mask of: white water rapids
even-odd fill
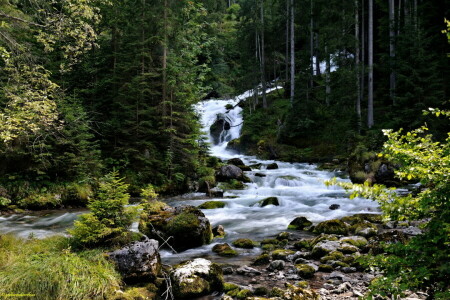
[[[298,163],[288,163],[276,161],[261,160],[250,156],[238,155],[225,149],[229,141],[239,137],[243,121],[241,113],[242,109],[237,105],[239,101],[251,96],[252,92],[247,92],[233,99],[223,100],[210,100],[199,102],[195,109],[200,113],[203,128],[210,141],[209,129],[216,119],[218,114],[225,114],[231,125],[230,129],[222,134],[222,142],[217,145],[211,145],[211,154],[225,160],[235,157],[241,158],[246,165],[262,164],[261,168],[245,173],[253,182],[247,184],[247,189],[227,191],[224,198],[216,199],[207,198],[204,194],[189,194],[169,199],[168,203],[172,205],[199,205],[204,202],[214,200],[226,202],[225,208],[202,210],[210,221],[212,226],[223,225],[227,234],[224,239],[215,239],[212,244],[189,250],[177,255],[166,250],[161,253],[164,260],[168,262],[184,260],[194,257],[206,257],[216,261],[222,259],[210,251],[216,243],[231,242],[238,238],[248,237],[257,240],[273,236],[280,232],[285,231],[289,223],[297,216],[304,216],[313,222],[318,222],[329,219],[337,218],[358,213],[375,213],[379,210],[377,203],[366,199],[356,199],[350,200],[343,190],[337,187],[326,187],[322,181],[333,177],[343,175],[336,172],[320,171],[313,165]],[[39,238],[51,235],[64,233],[67,228],[71,226],[78,215],[85,212],[80,210],[56,211],[36,214],[0,216],[0,233],[13,233],[22,237],[32,235]],[[272,196],[279,198],[280,206],[273,206],[259,207],[256,203],[260,200]],[[259,250],[240,250],[241,254],[239,260],[243,256],[256,254]],[[278,163],[279,168],[274,170],[267,170],[265,166],[274,162]],[[340,208],[336,210],[329,210],[330,204],[339,204]],[[228,110],[225,107],[227,103],[233,105],[234,109]],[[254,176],[257,173],[263,174],[265,177]],[[133,230],[137,230],[135,222]]]

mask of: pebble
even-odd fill
[[[243,266],[239,268],[235,271],[239,274],[242,275],[250,276],[259,275],[263,274],[258,270],[247,266]]]

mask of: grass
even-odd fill
[[[70,247],[70,239],[60,236],[39,240],[32,239],[24,240],[3,234],[0,238],[0,294],[34,294],[33,299],[41,300],[54,299],[71,299],[75,300],[82,299],[104,299],[110,297],[119,289],[121,282],[120,276],[115,270],[113,264],[107,261],[100,249],[77,252],[73,252]]]

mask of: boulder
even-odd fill
[[[240,153],[242,149],[241,141],[238,137],[238,139],[234,139],[228,142],[226,149],[229,150],[236,151],[234,152]]]
[[[244,177],[243,171],[238,167],[233,165],[226,165],[221,167],[216,171],[215,177],[216,176],[216,181],[225,181],[234,179],[238,180],[242,180]]]
[[[277,197],[270,197],[263,199],[259,201],[258,202],[260,207],[264,207],[270,205],[279,206],[279,201]]]
[[[283,270],[285,266],[285,262],[282,260],[275,260],[271,262],[268,268],[269,271],[279,270]]]
[[[272,251],[271,255],[272,255],[273,260],[282,260],[287,261],[289,255],[293,255],[295,252],[291,250],[283,249],[279,249]]]
[[[299,264],[295,265],[297,273],[300,277],[305,278],[309,278],[313,277],[314,273],[315,273],[315,269],[311,266],[307,264]]]
[[[210,242],[212,238],[212,232],[210,222],[198,208],[191,206],[183,206],[175,207],[163,206],[149,210],[144,210],[141,216],[139,224],[139,230],[150,238],[154,238],[162,243],[167,241],[176,251],[181,251],[201,246]]]
[[[223,141],[220,141],[220,138],[222,131],[231,129],[230,128],[231,124],[226,120],[226,116],[225,116],[221,114],[216,116],[218,117],[217,118],[215,122],[211,125],[210,130],[210,134],[212,138],[212,140],[214,144],[218,144]]]
[[[350,236],[348,237],[344,237],[339,240],[341,242],[350,244],[359,248],[361,248],[367,245],[368,243],[367,239],[361,236]]]
[[[219,244],[215,245],[212,249],[212,251],[216,253],[220,256],[227,257],[237,256],[238,255],[237,251],[231,248],[229,244],[225,243],[221,244]]]
[[[213,187],[215,188],[210,189],[208,193],[207,192],[208,196],[215,198],[222,198],[224,195],[224,191],[218,187]]]
[[[277,163],[272,163],[268,165],[267,165],[266,169],[269,170],[278,169],[279,167]]]
[[[313,247],[312,251],[312,255],[313,257],[317,257],[319,258],[330,253],[334,251],[336,251],[341,247],[341,243],[337,241],[322,241],[318,243]]]
[[[255,244],[255,242],[249,239],[241,238],[239,239],[238,239],[233,242],[233,246],[238,247],[236,248],[241,248],[250,249],[254,248]]]
[[[144,241],[135,242],[118,250],[108,253],[108,257],[114,262],[118,270],[126,281],[153,281],[159,275],[161,268],[161,259],[158,251],[159,245],[158,241],[146,238]]]
[[[222,225],[218,225],[216,226],[212,229],[213,237],[223,238],[225,235],[225,231],[223,226]]]
[[[230,165],[241,166],[245,165],[243,161],[239,158],[234,158],[230,159],[226,162]]]
[[[222,201],[207,201],[198,206],[198,208],[203,209],[212,209],[221,208],[225,207],[226,203]]]
[[[312,222],[307,219],[306,217],[300,216],[301,217],[296,217],[293,221],[292,220],[288,226],[288,229],[299,230],[303,230],[308,227],[312,225]]]
[[[314,228],[314,232],[317,233],[336,234],[343,235],[347,234],[348,230],[348,225],[342,221],[337,219],[333,219],[331,220],[325,221],[320,223]]]
[[[270,257],[267,253],[263,253],[257,257],[253,263],[253,265],[257,266],[258,265],[264,265],[269,263],[270,261]]]
[[[332,210],[336,210],[340,208],[340,205],[338,204],[334,204],[330,205],[329,209]]]
[[[191,261],[186,262],[174,267],[170,274],[172,285],[174,295],[176,299],[191,299],[217,291],[222,291],[224,282],[221,268],[216,264],[202,258],[197,258]]]

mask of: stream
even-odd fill
[[[197,104],[195,109],[199,112],[204,131],[210,142],[209,129],[216,119],[218,114],[223,114],[231,125],[230,129],[222,131],[219,143],[211,146],[211,154],[225,161],[238,156],[246,165],[261,164],[260,168],[244,173],[253,181],[246,184],[246,190],[226,190],[224,198],[210,199],[202,193],[192,193],[164,200],[171,205],[199,205],[205,201],[218,200],[226,202],[225,208],[202,210],[213,226],[223,225],[227,236],[222,239],[215,239],[211,244],[179,253],[163,250],[161,256],[163,261],[170,264],[196,257],[204,257],[216,262],[245,263],[260,252],[259,248],[247,250],[239,249],[240,256],[233,258],[221,258],[210,250],[217,243],[230,243],[238,238],[249,238],[256,240],[272,237],[282,231],[286,231],[288,225],[296,216],[304,216],[313,222],[318,222],[360,213],[378,213],[378,203],[369,200],[358,198],[350,200],[342,188],[336,187],[326,187],[322,181],[336,176],[348,181],[343,173],[318,170],[316,165],[300,163],[288,163],[270,160],[261,160],[251,156],[241,155],[228,151],[226,147],[229,141],[239,137],[243,122],[242,109],[237,104],[243,99],[251,96],[251,92],[247,92],[233,99],[223,100],[206,100]],[[0,216],[0,233],[12,233],[25,238],[31,236],[41,238],[55,234],[63,234],[67,228],[71,227],[75,219],[87,210],[61,210],[32,213],[25,215]],[[272,196],[277,197],[280,205],[260,207],[256,204],[260,200]],[[266,169],[267,165],[274,162],[278,164],[278,169]],[[334,210],[328,209],[333,204],[339,204],[341,208]],[[224,107],[229,103],[235,108],[228,110]],[[137,231],[137,222],[132,229]],[[307,237],[309,233],[301,233]]]

